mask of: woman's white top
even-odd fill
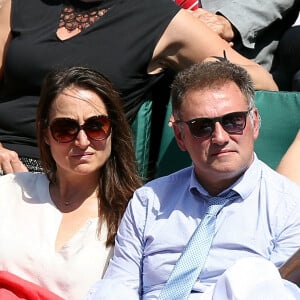
[[[58,231],[62,218],[62,214],[52,202],[49,192],[49,182],[45,174],[21,173],[0,176],[0,270],[7,270],[25,279],[49,289],[66,300],[82,300],[93,283],[102,277],[111,256],[112,248],[105,245],[107,230],[106,226],[102,227],[101,235],[97,237],[98,218],[90,218],[81,229],[59,250],[55,251],[55,243]]]

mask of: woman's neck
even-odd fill
[[[55,204],[62,212],[66,212],[75,210],[88,203],[96,203],[98,206],[99,192],[99,177],[83,176],[71,177],[65,176],[61,176],[61,178],[58,176],[55,182],[50,183],[49,189],[52,200]]]

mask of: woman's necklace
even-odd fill
[[[64,208],[66,209],[71,206],[71,207],[76,203],[78,202],[78,199],[68,199],[60,197],[59,189],[56,183],[55,182],[51,182],[49,186],[49,190],[51,198],[55,205],[59,208]]]
[[[63,8],[61,13],[58,27],[60,28],[65,27],[68,31],[72,31],[78,29],[81,31],[89,27],[100,18],[108,11],[108,8],[99,8],[99,3],[95,2],[96,3],[86,3],[79,5],[75,7],[70,1],[66,1]]]
[[[98,188],[89,194],[85,195],[83,195],[81,199],[76,196],[78,195],[76,192],[74,199],[71,195],[67,199],[66,196],[62,197],[57,183],[53,182],[51,182],[49,186],[50,197],[57,208],[63,212],[69,212],[74,210],[81,206],[84,203],[96,201],[95,203],[98,203],[99,199],[98,192]]]
[[[63,202],[64,206],[68,206],[75,203],[77,201],[67,200],[63,200]]]

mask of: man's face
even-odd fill
[[[184,123],[174,124],[174,131],[177,142],[182,151],[188,151],[194,164],[196,173],[200,182],[209,190],[210,185],[220,183],[220,187],[225,187],[235,181],[249,166],[253,159],[253,154],[254,142],[258,135],[259,131],[259,118],[257,110],[253,109],[250,113],[254,116],[252,123],[249,114],[246,115],[246,124],[244,129],[240,132],[236,134],[231,134],[225,131],[220,122],[215,122],[215,128],[210,137],[204,138],[197,138],[192,135],[187,124]],[[234,112],[248,111],[248,106],[245,98],[234,82],[228,82],[221,86],[203,90],[192,90],[188,92],[181,108],[181,120],[186,121],[197,118],[212,118],[219,117]]]

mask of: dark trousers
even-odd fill
[[[277,50],[278,66],[276,69],[276,73],[274,77],[281,90],[300,91],[300,26],[295,26],[288,29],[282,37]]]

